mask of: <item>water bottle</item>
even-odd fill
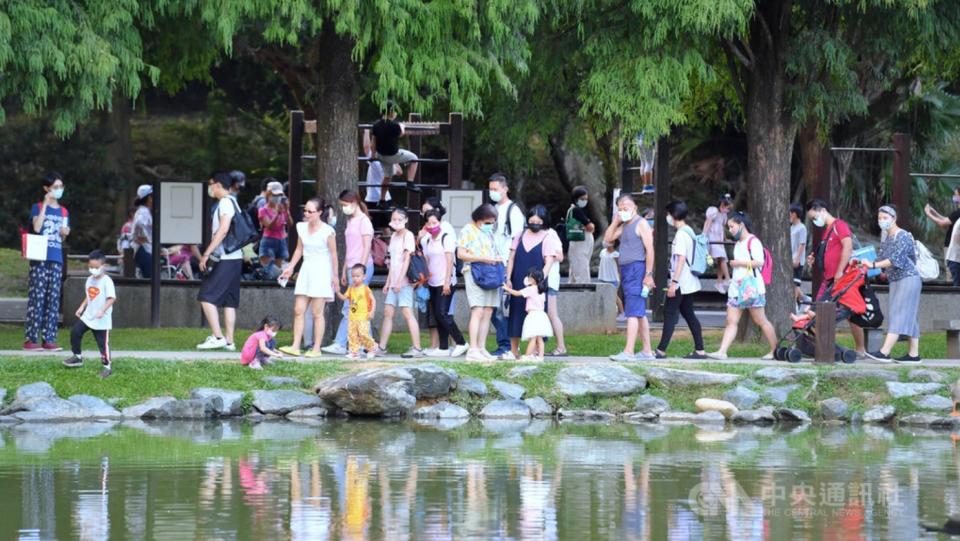
[[[641,291],[641,297],[644,298],[648,298],[649,292],[650,290],[648,286],[644,285]]]

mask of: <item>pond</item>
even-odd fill
[[[552,421],[494,422],[429,426],[407,421],[348,421],[303,423],[92,423],[19,425],[0,429],[0,501],[8,502],[0,524],[0,539],[132,539],[488,540],[801,539],[936,539],[940,534],[925,530],[960,514],[960,453],[950,432],[892,430],[878,427],[702,428],[691,426],[558,424]]]

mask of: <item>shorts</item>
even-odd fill
[[[796,286],[800,286],[802,281],[803,273],[803,266],[793,268],[793,281]]]
[[[396,306],[401,308],[405,307],[410,308],[414,308],[414,288],[409,285],[401,288],[399,293],[395,292],[392,288],[388,290],[385,301],[385,305],[389,305]]]
[[[214,266],[213,271],[204,277],[197,297],[200,302],[205,302],[223,308],[235,308],[239,307],[241,274],[243,261],[239,259],[232,260],[221,260]]]
[[[549,288],[548,286],[546,293],[547,297],[555,297],[559,295],[559,290],[557,289]]]
[[[404,164],[418,159],[418,157],[413,153],[405,149],[398,149],[397,153],[389,156],[379,155],[375,158],[383,164],[393,165],[394,164]]]
[[[738,298],[734,297],[728,297],[727,306],[732,308],[743,309],[761,308],[765,306],[765,295],[760,295],[749,299],[745,302]]]
[[[624,296],[624,313],[626,317],[646,317],[646,306],[647,298],[642,296],[643,282],[646,271],[646,265],[645,261],[637,261],[621,266],[622,285]]]
[[[470,308],[483,307],[497,307],[500,303],[500,289],[485,290],[476,285],[468,267],[463,270],[464,283],[468,304]]]
[[[289,260],[289,252],[286,239],[280,239],[265,237],[260,240],[259,251],[259,257],[268,257],[272,259]]]
[[[634,317],[641,318],[646,317],[646,304],[647,298],[643,297],[640,295],[625,295],[624,300],[624,315],[627,317]]]

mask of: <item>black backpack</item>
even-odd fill
[[[422,252],[419,248],[411,254],[407,273],[407,277],[412,286],[415,288],[426,284],[430,277],[430,275],[426,260]]]
[[[248,245],[256,242],[260,236],[255,227],[249,213],[241,211],[238,204],[232,197],[227,197],[235,208],[235,213],[231,222],[230,228],[222,243],[224,253],[230,253],[241,249]],[[217,204],[222,204],[222,200]]]

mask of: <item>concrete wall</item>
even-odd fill
[[[599,333],[616,331],[616,315],[615,288],[607,284],[562,286],[559,298],[560,315],[567,333],[587,332]],[[248,283],[242,287],[237,329],[253,329],[267,313],[277,315],[288,329],[292,323],[294,295],[293,287],[281,288],[273,284]],[[161,326],[166,327],[200,327],[204,324],[197,299],[199,283],[183,282],[164,282],[161,288]],[[114,326],[118,328],[142,328],[150,326],[150,288],[148,283],[116,278],[115,283],[118,297],[113,314]],[[67,280],[64,289],[64,313],[65,325],[73,325],[75,309],[83,299],[85,278],[73,277]],[[455,293],[456,320],[465,334],[469,317],[469,308],[461,285]],[[373,321],[378,328],[382,316],[383,296],[380,284],[372,286],[378,305],[378,317]],[[406,323],[398,313],[395,317],[395,331],[406,332]]]

